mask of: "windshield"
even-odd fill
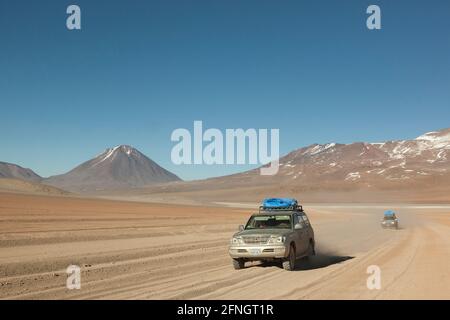
[[[389,216],[384,216],[384,220],[395,220],[396,218],[397,217],[391,215]]]
[[[251,217],[245,228],[246,230],[253,229],[291,229],[292,226],[291,217],[290,215],[256,215]]]

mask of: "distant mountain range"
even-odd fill
[[[177,176],[161,167],[136,149],[126,145],[122,145],[108,149],[94,158],[83,163],[67,173],[46,178],[41,177],[30,169],[26,169],[14,164],[0,162],[0,178],[9,178],[35,182],[40,182],[46,185],[54,186],[65,190],[77,192],[119,189],[135,188],[154,184],[180,180]]]
[[[149,187],[142,191],[138,196],[153,196],[160,198],[170,194],[189,199],[208,199],[218,201],[254,201],[269,196],[297,196],[308,201],[319,201],[330,200],[335,196],[344,201],[357,202],[363,199],[352,198],[351,194],[365,197],[363,201],[382,201],[387,199],[399,201],[450,201],[450,129],[427,133],[412,140],[390,141],[377,143],[357,142],[349,144],[332,143],[315,144],[295,150],[280,158],[280,168],[275,176],[261,176],[259,168],[237,174],[194,181],[169,184],[156,188]]]
[[[412,140],[390,141],[379,143],[368,143],[360,142],[349,144],[330,143],[321,145],[315,144],[292,152],[280,159],[280,174],[284,181],[293,183],[297,180],[309,183],[320,181],[333,181],[363,184],[368,186],[383,181],[407,181],[426,176],[438,176],[450,172],[450,128],[441,131],[427,133]]]
[[[348,144],[331,143],[323,144],[315,144],[295,150],[280,158],[280,168],[277,176],[261,176],[258,169],[223,177],[213,178],[207,180],[216,184],[249,185],[265,185],[274,183],[292,186],[327,187],[335,186],[341,188],[388,186],[389,185],[407,184],[420,178],[445,176],[450,173],[450,128],[439,131],[426,133],[413,140],[390,141],[378,143],[359,142]]]
[[[218,189],[249,190],[271,190],[279,189],[293,193],[318,190],[325,191],[335,190],[342,191],[358,189],[377,190],[398,190],[404,188],[428,189],[444,187],[450,189],[450,128],[424,134],[412,140],[390,141],[375,143],[359,142],[348,144],[333,143],[315,144],[295,150],[280,158],[280,169],[276,176],[261,176],[258,169],[231,175],[189,182],[183,182],[174,174],[164,169],[134,148],[124,145],[106,150],[96,157],[82,164],[65,174],[51,177],[45,179],[40,177],[31,170],[7,163],[0,163],[0,177],[42,182],[66,190],[77,192],[81,191],[124,190],[145,187],[146,192],[161,192],[165,193],[185,191],[193,192],[205,190],[209,191]]]

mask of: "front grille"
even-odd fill
[[[244,236],[243,239],[244,243],[247,244],[259,244],[259,245],[263,244],[267,244],[268,240],[269,240],[270,236]]]

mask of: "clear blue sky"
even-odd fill
[[[192,128],[193,120],[203,120],[205,127],[226,128],[280,128],[281,154],[311,143],[369,141],[412,138],[424,132],[450,126],[450,2],[446,0],[418,1],[368,1],[360,0],[332,1],[216,0],[100,1],[96,0],[12,1],[0,0],[0,160],[29,167],[44,176],[63,173],[107,148],[120,144],[133,145],[160,164],[186,180],[243,171],[247,166],[176,166],[170,162],[170,133],[177,128]],[[366,7],[377,3],[382,9],[382,31],[369,31],[366,27]],[[78,4],[82,11],[82,31],[66,30],[66,9],[69,4]]]

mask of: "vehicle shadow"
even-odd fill
[[[355,258],[352,256],[344,256],[325,254],[321,254],[319,253],[313,256],[306,258],[298,259],[296,262],[296,266],[294,271],[302,271],[318,269],[327,267],[331,265],[337,264]],[[263,267],[271,267],[275,266],[280,267],[280,262],[272,261],[264,261],[252,266]]]
[[[322,254],[318,253],[317,255],[297,260],[296,264],[295,271],[311,270],[323,268],[349,260],[355,258],[351,256],[342,256],[336,255]]]

